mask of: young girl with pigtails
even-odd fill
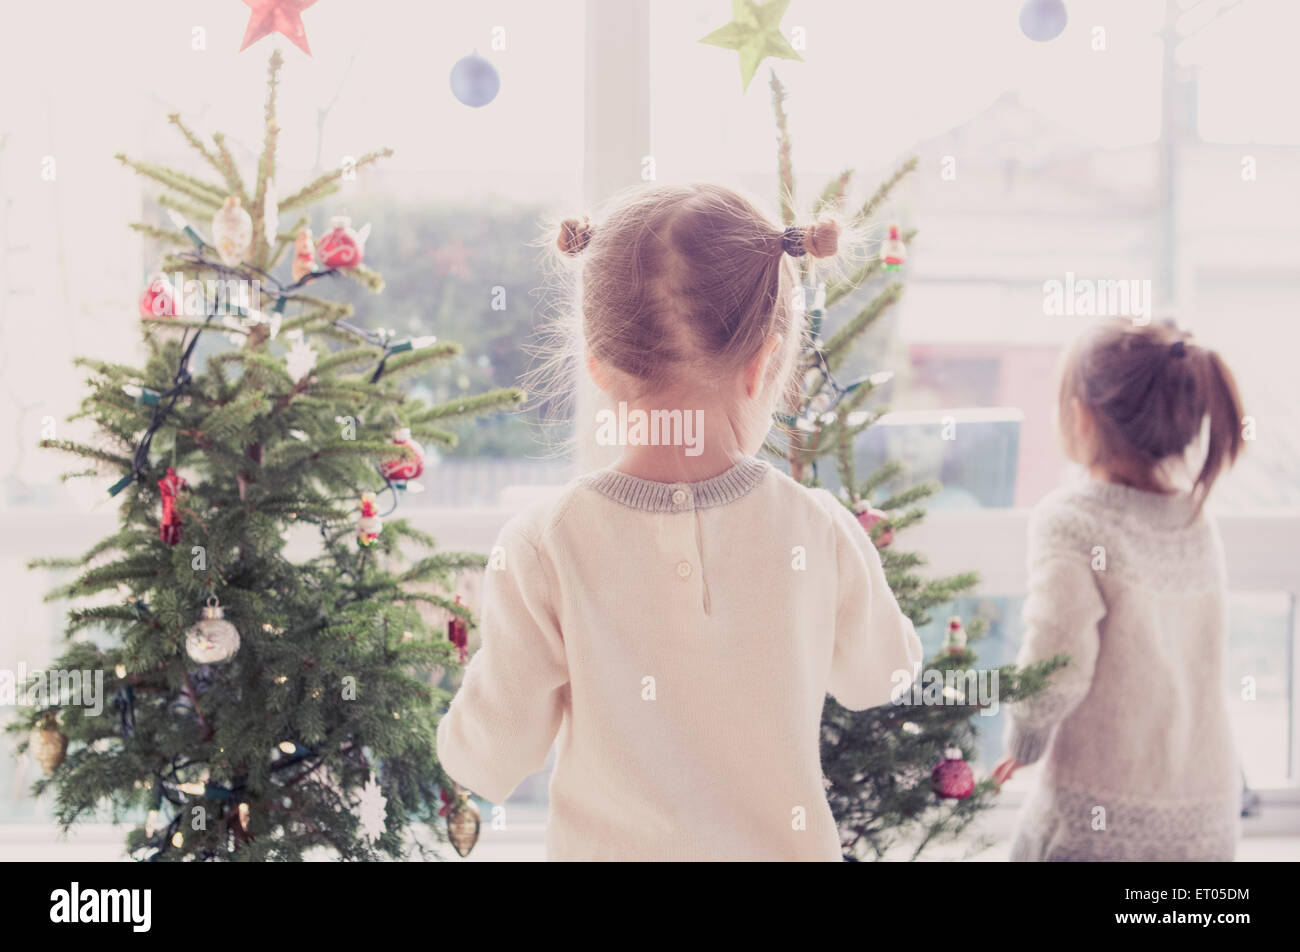
[[[481,645],[438,731],[438,757],[452,779],[492,802],[505,801],[523,778],[540,768],[556,741],[546,848],[552,860],[840,860],[840,842],[823,787],[819,749],[820,718],[827,692],[851,710],[886,703],[921,658],[921,644],[886,583],[879,556],[851,513],[826,490],[809,490],[756,456],[795,373],[800,337],[793,258],[835,256],[841,232],[833,221],[783,229],[731,188],[699,186],[646,188],[618,200],[596,224],[568,219],[559,230],[558,249],[581,260],[581,332],[586,368],[597,386],[632,411],[691,414],[703,437],[689,446],[637,440],[611,467],[580,477],[554,499],[512,518],[498,541],[503,558],[486,572]]]

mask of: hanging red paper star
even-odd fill
[[[306,54],[311,55],[300,14],[314,4],[317,0],[242,0],[252,10],[240,51],[274,31],[285,36]]]

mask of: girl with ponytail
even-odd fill
[[[1085,484],[1056,491],[1036,507],[1029,529],[1030,586],[1024,609],[1025,636],[1020,664],[1068,654],[1069,665],[1054,675],[1045,693],[1011,708],[1006,756],[994,770],[1000,784],[1021,766],[1044,760],[1013,845],[1013,860],[1232,860],[1237,837],[1240,789],[1225,695],[1226,581],[1220,536],[1202,508],[1215,482],[1243,448],[1243,414],[1234,378],[1220,356],[1172,327],[1115,321],[1093,327],[1065,354],[1060,389],[1060,433],[1068,456],[1088,471]]]

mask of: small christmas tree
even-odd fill
[[[857,475],[854,442],[888,411],[870,400],[893,375],[883,371],[850,382],[836,378],[857,343],[901,297],[904,285],[897,275],[915,233],[880,227],[876,217],[896,187],[917,165],[909,158],[855,210],[846,208],[854,179],[852,169],[842,172],[823,187],[810,213],[843,217],[853,229],[875,228],[881,235],[880,251],[832,283],[820,284],[808,258],[801,259],[806,338],[801,357],[802,387],[781,416],[786,437],[769,443],[768,450],[783,459],[792,477],[810,486],[820,485],[819,461],[832,461],[839,477],[841,501],[855,513],[879,550],[887,579],[902,609],[918,627],[931,622],[930,610],[973,588],[979,580],[975,572],[929,580],[919,576],[924,557],[892,547],[895,535],[925,516],[920,503],[941,488],[933,482],[897,489],[904,476],[901,466],[891,460],[863,479]],[[931,688],[930,703],[893,705],[852,713],[828,697],[822,721],[822,764],[846,859],[882,858],[895,843],[907,842],[915,859],[930,843],[960,834],[989,802],[995,786],[991,780],[938,792],[943,775],[953,772],[954,752],[971,759],[976,747],[975,714],[991,705],[973,692],[935,697]],[[770,83],[776,123],[781,217],[787,226],[797,222],[796,184],[783,85],[773,70]],[[998,669],[996,704],[1007,703],[1036,694],[1060,661],[1019,669],[1009,665]],[[963,639],[960,649],[951,644],[924,665],[929,677],[948,683],[966,683],[977,658]],[[984,625],[972,624],[971,640],[981,636]],[[836,311],[853,310],[840,320]]]
[[[35,786],[55,793],[57,818],[65,828],[107,806],[116,820],[146,814],[127,839],[133,855],[148,860],[294,860],[319,847],[347,860],[406,855],[415,821],[449,812],[458,830],[471,809],[442,773],[434,752],[435,721],[447,696],[431,673],[459,663],[457,646],[447,640],[444,618],[472,621],[454,593],[456,573],[483,566],[479,555],[438,551],[432,538],[389,514],[424,464],[419,441],[451,446],[455,421],[519,404],[520,390],[496,390],[431,408],[407,397],[398,381],[459,353],[457,345],[430,337],[405,339],[351,322],[353,308],[328,298],[331,283],[352,280],[377,293],[383,280],[363,263],[365,233],[340,220],[315,243],[307,230],[309,206],[336,191],[345,171],[363,170],[390,152],[373,152],[276,200],[277,87],[282,60],[270,58],[264,144],[251,185],[243,179],[222,135],[205,142],[175,114],[169,120],[216,174],[215,180],[118,156],[132,170],[165,188],[158,200],[176,227],[132,226],[167,247],[161,270],[141,301],[147,359],[142,368],[83,359],[91,387],[78,416],[92,420],[100,435],[94,442],[44,441],[93,465],[71,476],[112,477],[121,500],[121,528],[78,559],[33,562],[78,574],[49,598],[96,600],[71,612],[60,670],[104,672],[115,699],[107,716],[94,716],[69,696],[50,695],[20,724],[50,775]],[[231,339],[198,367],[195,346],[218,331]],[[314,554],[294,559],[286,534],[315,539]],[[426,550],[417,560],[399,558],[405,544]],[[286,211],[300,216],[285,232],[277,224]]]

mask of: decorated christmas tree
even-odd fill
[[[475,810],[442,773],[434,752],[434,723],[449,694],[437,687],[447,669],[460,663],[471,615],[455,595],[457,574],[483,566],[480,555],[439,551],[433,539],[392,514],[423,469],[422,444],[452,445],[457,421],[519,404],[524,394],[508,388],[429,407],[405,395],[401,381],[459,353],[458,345],[429,336],[406,338],[369,324],[331,296],[331,287],[351,280],[378,294],[383,281],[365,259],[365,229],[310,214],[352,172],[362,172],[390,152],[372,152],[278,197],[276,96],[282,58],[270,58],[263,147],[252,176],[245,179],[220,132],[205,141],[176,114],[169,119],[207,168],[207,176],[118,157],[162,191],[157,200],[172,224],[138,223],[131,227],[166,250],[140,302],[145,352],[143,367],[82,359],[90,388],[78,414],[98,431],[91,441],[44,440],[89,465],[68,476],[102,480],[120,503],[121,528],[79,558],[33,563],[73,574],[49,599],[72,600],[66,650],[52,670],[102,674],[113,703],[98,716],[69,691],[53,690],[13,729],[30,733],[30,749],[47,773],[35,792],[52,790],[62,826],[105,814],[135,824],[127,839],[132,855],[147,860],[293,860],[320,848],[347,860],[397,856],[434,847],[415,825],[443,814],[457,851],[466,852],[478,830]]]
[[[901,608],[918,627],[930,623],[932,609],[949,603],[978,584],[975,572],[940,578],[922,578],[923,556],[894,548],[895,536],[924,517],[920,503],[940,490],[934,481],[909,486],[901,464],[888,460],[864,477],[858,475],[855,448],[860,437],[888,411],[878,398],[894,374],[883,370],[849,381],[842,370],[857,345],[902,296],[906,245],[916,234],[877,220],[896,186],[917,167],[915,158],[903,162],[863,203],[849,207],[855,174],[847,169],[824,186],[810,210],[813,218],[829,214],[852,228],[876,232],[873,253],[836,280],[822,283],[805,258],[801,279],[806,319],[802,386],[783,414],[785,435],[768,448],[783,459],[792,476],[810,486],[822,485],[822,467],[832,466],[838,478],[840,500],[853,511],[879,551],[887,578]],[[969,643],[983,634],[985,626],[977,620],[969,633],[954,616],[940,654],[927,660],[918,687],[905,702],[853,713],[827,697],[822,724],[822,764],[846,859],[880,859],[894,844],[905,844],[915,859],[931,842],[957,836],[988,805],[996,789],[991,778],[976,783],[966,760],[976,754],[979,711],[1030,696],[1041,689],[1055,662],[1022,669],[1004,665],[995,680],[976,672],[976,656]],[[796,223],[798,204],[783,85],[773,70],[770,83],[777,130],[781,215],[786,226]],[[973,674],[996,691],[978,690]]]
[[[931,609],[950,603],[979,583],[975,572],[940,578],[923,578],[924,557],[895,548],[895,536],[924,517],[923,501],[941,489],[933,481],[909,486],[901,464],[888,460],[864,477],[858,474],[856,449],[861,436],[888,411],[879,398],[894,374],[884,369],[850,380],[844,369],[857,348],[901,297],[908,244],[916,233],[879,219],[897,187],[917,167],[916,159],[906,160],[863,201],[850,201],[857,181],[851,168],[830,179],[807,208],[800,206],[786,106],[786,89],[773,69],[769,80],[775,117],[780,217],[786,226],[827,216],[842,222],[851,234],[868,234],[870,253],[828,282],[807,258],[799,259],[805,335],[800,359],[801,385],[779,417],[783,427],[764,448],[783,461],[792,477],[810,486],[821,486],[830,470],[838,479],[838,496],[874,541],[898,604],[918,627],[931,623]],[[976,782],[968,762],[977,750],[977,716],[981,710],[1034,695],[1064,658],[1025,669],[1000,667],[995,681],[979,672],[971,645],[986,628],[977,620],[969,629],[953,617],[943,649],[918,672],[918,687],[899,703],[853,713],[827,697],[822,720],[822,766],[846,859],[883,859],[896,846],[917,858],[929,844],[957,836],[990,804],[996,789],[991,778]],[[763,58],[802,59],[778,27],[790,0],[733,0],[734,20],[700,41],[737,51],[745,89]],[[980,676],[995,692],[978,690]]]

